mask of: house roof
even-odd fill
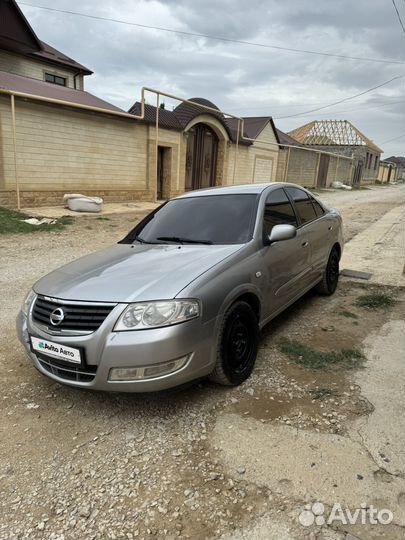
[[[182,128],[173,112],[165,109],[159,109],[159,127],[167,129],[174,129],[180,131]],[[156,124],[156,107],[145,103],[145,112],[143,121],[148,124]],[[141,102],[135,102],[128,112],[137,116],[141,114]]]
[[[181,102],[173,111],[183,129],[186,127],[188,123],[196,117],[202,114],[208,114],[217,118],[220,122],[226,128],[224,115],[220,111],[216,105],[210,101],[204,98],[195,97],[188,100],[196,103],[196,105],[186,102]],[[210,107],[211,109],[215,109],[215,111],[211,111],[199,106]]]
[[[41,46],[41,50],[30,53],[29,56],[40,59],[47,62],[72,68],[85,74],[92,74],[93,72],[88,68],[61,52],[44,42],[40,40]]]
[[[17,92],[39,97],[60,100],[74,104],[81,105],[85,107],[95,107],[117,112],[126,113],[123,110],[85,91],[70,88],[49,83],[39,80],[21,76],[7,72],[0,71],[0,88],[12,92]]]
[[[385,162],[393,163],[401,167],[405,167],[405,157],[397,156],[390,156],[392,157],[385,158],[384,161]]]
[[[269,122],[270,123],[274,132],[277,142],[280,142],[277,131],[271,116],[266,116],[264,117],[243,117],[244,123],[244,136],[250,139],[257,139],[260,134]],[[238,119],[232,118],[228,118],[226,121],[230,128],[236,133],[237,129]]]
[[[22,12],[17,4],[14,0],[2,0],[0,3],[0,47],[17,51],[23,53],[31,52],[36,50],[40,50],[41,44],[38,38]]]
[[[367,137],[357,128],[350,122],[346,120],[323,120],[319,121],[315,120],[287,133],[301,143],[307,145],[336,146],[367,146],[371,149],[379,153],[383,152],[372,140]]]
[[[180,103],[176,108],[171,111],[164,109],[159,109],[159,128],[172,129],[180,131],[184,130],[187,125],[196,117],[205,114],[215,117],[223,126],[232,141],[235,142],[237,137],[236,131],[230,126],[228,121],[220,111],[217,106],[208,100],[201,98],[190,98],[196,105],[186,102]],[[144,122],[150,124],[156,124],[156,107],[151,105],[145,104],[145,111]],[[141,115],[141,102],[136,102],[128,111],[130,114]],[[213,111],[207,110],[198,105],[203,105],[212,109],[217,109]],[[239,144],[252,144],[242,139]]]
[[[293,138],[289,135],[276,128],[276,129],[280,143],[280,144],[284,145],[301,146],[303,147],[306,146],[302,144]]]
[[[84,74],[92,74],[91,70],[39,39],[22,12],[15,0],[0,0],[0,47],[33,58],[56,65],[62,65],[73,69],[79,71]]]

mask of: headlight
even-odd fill
[[[168,300],[166,301],[158,301],[130,304],[121,315],[114,328],[115,331],[135,330],[162,327],[176,324],[196,318],[200,315],[200,306],[198,300]]]
[[[23,302],[21,309],[22,312],[27,316],[29,309],[32,303],[36,297],[36,295],[33,290],[30,290],[26,296]]]

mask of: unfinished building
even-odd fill
[[[378,177],[378,171],[380,158],[382,151],[377,145],[350,122],[346,120],[317,120],[306,124],[289,132],[289,135],[302,144],[308,147],[311,147],[347,157],[353,157],[351,176],[350,181],[353,185],[357,185],[361,183],[372,183],[376,181]],[[322,167],[329,168],[328,158],[326,156]]]

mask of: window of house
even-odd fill
[[[365,167],[366,169],[369,168],[369,154],[367,151],[366,154]]]
[[[279,224],[289,224],[297,226],[297,221],[295,213],[290,201],[283,189],[278,189],[273,191],[268,195],[265,203],[264,218],[264,232],[265,236],[269,236],[273,227]]]
[[[65,77],[62,77],[58,75],[47,73],[45,73],[45,81],[50,83],[62,86],[66,86],[66,81],[67,81]]]
[[[378,156],[375,156],[374,170],[378,169],[377,168],[378,160]]]
[[[304,224],[316,219],[317,215],[311,200],[310,196],[304,191],[298,188],[288,187],[290,188],[286,188],[288,193],[293,200],[298,213],[302,224]]]

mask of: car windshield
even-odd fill
[[[186,197],[172,200],[163,205],[139,223],[121,243],[132,243],[136,241],[143,243],[209,244],[240,244],[248,242],[252,237],[258,197],[256,194],[231,194],[227,195],[215,195],[192,197]]]

